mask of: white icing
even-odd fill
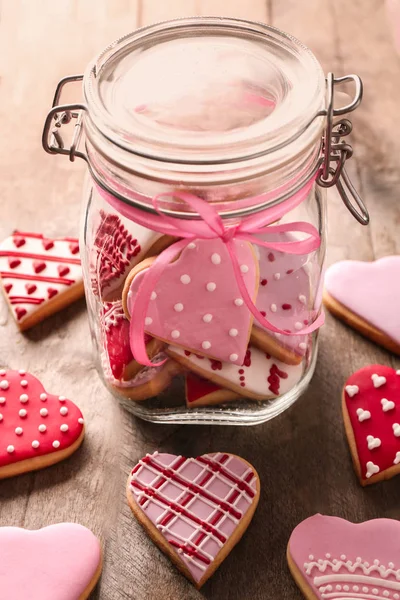
[[[27,373],[26,372],[24,369],[20,369],[19,372],[20,375],[23,376]]]
[[[66,397],[61,395],[60,397],[59,395],[59,400],[60,402],[64,402],[66,399]]]
[[[0,376],[4,376],[6,374],[6,370],[4,369],[0,369]]]
[[[4,390],[7,390],[9,387],[9,382],[6,380],[2,380],[0,383],[0,388]]]
[[[371,375],[371,377],[372,381],[375,388],[379,388],[380,387],[386,383],[386,378],[383,376],[379,376],[379,375],[375,373]]]
[[[273,277],[274,277],[275,280],[280,280],[281,275],[278,271],[277,273],[275,273]]]
[[[299,344],[299,348],[303,350],[306,350],[307,346],[306,342],[302,342],[300,343]]]
[[[27,413],[28,412],[24,409],[20,409],[22,410],[19,410],[19,416],[22,418],[26,417]]]
[[[84,423],[84,419],[82,418],[78,418],[78,422],[79,424],[83,424]]]
[[[387,400],[389,399],[384,398],[382,399],[381,400],[382,410],[385,412],[392,410],[395,408],[395,403],[392,401]]]
[[[9,445],[7,448],[7,452],[9,453],[13,453],[15,450],[15,449],[13,445]]]
[[[366,439],[367,439],[368,449],[371,450],[372,450],[381,446],[381,440],[371,435],[368,435]]]
[[[240,266],[240,269],[242,273],[248,273],[249,269],[248,265],[243,264],[243,265]]]
[[[238,334],[239,333],[237,329],[233,328],[232,327],[229,331],[229,335],[232,337],[236,337]]]
[[[212,321],[213,315],[209,313],[208,313],[203,316],[203,321],[206,323],[210,323]]]
[[[229,357],[230,361],[235,362],[237,359],[238,361],[238,355],[234,353],[232,353]]]
[[[40,396],[40,400],[45,401],[47,400],[47,394],[45,393],[41,393]]]
[[[271,304],[270,309],[273,313],[276,313],[277,311],[277,305],[275,304]]]
[[[399,451],[395,453],[397,454],[396,455],[394,460],[393,463],[394,464],[396,465],[400,463],[400,451]]]
[[[357,394],[359,393],[359,387],[356,385],[347,385],[345,388],[346,393],[352,398],[353,397]]]
[[[184,308],[184,305],[182,303],[178,303],[174,305],[174,310],[177,312],[182,312]]]
[[[172,339],[176,339],[180,337],[180,333],[179,330],[173,330],[171,333],[171,337]]]
[[[67,424],[62,424],[60,427],[60,431],[65,432],[66,432],[70,429],[69,428]]]
[[[299,331],[303,329],[303,324],[300,322],[296,322],[295,325],[295,329]]]
[[[394,423],[392,426],[394,434],[396,437],[400,437],[400,424],[398,423]]]
[[[211,348],[211,343],[208,341],[203,341],[202,344],[202,348],[205,350],[209,350],[207,349]]]
[[[17,427],[15,430],[16,435],[22,435],[23,431],[24,430],[20,427]]]
[[[195,249],[196,248],[196,244],[193,242],[192,242],[188,244],[187,248],[191,249]]]
[[[146,317],[145,320],[145,325],[151,325],[153,321],[154,320],[150,317]]]
[[[42,433],[44,433],[45,432],[47,428],[46,425],[42,424],[40,426],[39,424],[38,430]]]
[[[151,300],[155,300],[157,298],[157,294],[154,290],[151,294],[150,298]]]
[[[35,440],[33,441],[32,442],[32,447],[35,449],[39,448],[40,444],[39,441]]]
[[[68,408],[65,406],[64,406],[60,408],[60,414],[64,416],[68,414]]]
[[[55,440],[52,444],[53,447],[55,448],[59,448],[60,444],[61,443],[57,440]]]
[[[211,260],[214,265],[219,265],[221,262],[221,256],[217,253],[213,253],[211,257]]]
[[[216,286],[215,282],[209,282],[208,284],[207,282],[206,289],[210,292],[211,292],[215,291],[216,287]]]
[[[27,403],[29,399],[28,395],[27,394],[23,394],[19,396],[21,397],[19,398],[21,403]]]
[[[4,397],[0,397],[0,404],[5,404],[6,400],[6,398]]]
[[[48,414],[48,410],[46,408],[42,408],[41,410],[40,408],[40,414],[42,417],[46,417]]]
[[[190,283],[191,281],[191,279],[189,275],[188,274],[184,274],[180,277],[180,281],[184,284],[186,285]]]
[[[360,422],[362,422],[371,418],[371,415],[370,411],[364,410],[362,408],[358,408],[356,412],[357,415]]]
[[[366,473],[366,477],[369,478],[373,475],[378,473],[380,469],[378,469],[380,468],[371,461],[368,461],[366,465],[367,469]]]
[[[3,416],[0,412],[0,423],[3,419]]]
[[[243,299],[241,298],[236,298],[234,301],[235,305],[239,307],[243,305],[244,303]]]
[[[23,387],[27,387],[28,385],[28,381],[26,380],[22,380],[21,379],[20,384]]]

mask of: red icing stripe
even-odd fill
[[[38,239],[50,239],[48,238],[44,238],[43,234],[34,233],[30,232],[23,232],[16,230],[13,233],[14,236],[18,236],[27,238]],[[63,238],[55,238],[54,242],[55,241],[63,241],[75,243],[79,243],[77,238],[65,237],[61,237]]]
[[[196,558],[207,565],[208,565],[212,562],[195,547],[193,546],[189,542],[185,544],[181,544],[173,540],[169,540],[169,543],[173,546],[179,549],[189,556]]]
[[[37,275],[30,275],[18,273],[6,272],[0,272],[0,276],[4,279],[7,278],[18,279],[22,279],[36,281],[51,283],[58,284],[71,285],[75,283],[75,280],[63,278],[46,277]]]
[[[255,494],[254,490],[244,481],[240,480],[223,468],[222,464],[204,457],[205,456],[200,456],[196,458],[200,462],[209,466],[212,470],[220,472],[222,474],[233,483],[236,484],[239,489],[246,492],[249,497],[254,498]],[[254,473],[251,473],[252,476],[250,480],[252,479]],[[228,455],[224,455],[224,457]]]
[[[44,302],[44,298],[37,298],[21,296],[9,296],[9,300],[12,305],[17,304],[40,304]]]
[[[33,253],[18,252],[5,250],[0,250],[0,256],[26,258],[48,261],[66,263],[80,265],[81,263],[80,259],[62,257],[50,255],[33,254]]]

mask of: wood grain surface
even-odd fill
[[[351,372],[373,361],[400,368],[400,362],[329,316],[321,335],[318,368],[309,390],[295,406],[270,423],[253,428],[194,426],[159,426],[141,422],[125,413],[104,389],[93,366],[85,305],[83,300],[24,335],[19,334],[3,302],[0,306],[0,364],[12,368],[25,368],[38,376],[50,392],[67,395],[81,406],[87,421],[87,438],[82,448],[68,461],[43,471],[0,482],[0,524],[36,528],[62,521],[76,521],[91,528],[101,538],[106,552],[103,577],[92,598],[104,600],[194,600],[202,598],[221,600],[301,599],[286,565],[285,550],[290,533],[299,521],[319,511],[357,521],[378,517],[399,518],[400,477],[362,490],[354,473],[344,435],[340,406],[341,385]],[[0,157],[1,239],[14,228],[43,231],[49,235],[72,235],[78,232],[83,165],[48,156],[41,150],[41,129],[58,79],[65,75],[83,71],[89,59],[115,38],[140,25],[167,18],[197,14],[235,16],[268,22],[295,35],[311,47],[325,68],[341,75],[356,71],[365,82],[365,99],[353,120],[355,156],[351,170],[371,212],[371,227],[363,228],[354,221],[334,192],[329,194],[329,264],[343,258],[370,259],[400,252],[400,141],[398,115],[400,88],[400,59],[394,54],[382,0],[181,0],[1,0],[0,7]],[[142,455],[155,450],[193,455],[220,450],[237,453],[257,467],[263,489],[258,509],[246,535],[210,581],[199,593],[183,578],[151,542],[131,514],[125,500],[125,481],[131,467]]]

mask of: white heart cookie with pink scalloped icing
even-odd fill
[[[15,527],[0,527],[0,597],[4,600],[86,600],[95,586],[101,574],[102,566],[102,552],[100,542],[92,532],[81,525],[69,523],[61,523],[33,531]]]
[[[175,260],[166,266],[152,293],[145,319],[145,331],[153,337],[195,352],[238,365],[242,364],[245,356],[253,321],[253,317],[242,298],[226,245],[219,239],[197,240],[188,244]],[[244,283],[251,298],[256,299],[258,288],[258,262],[250,243],[233,240]],[[132,306],[144,276],[154,259],[149,259],[136,266],[129,275],[124,288],[123,297],[124,309],[130,318]]]
[[[301,591],[308,600],[400,600],[400,521],[388,519],[377,519],[358,524],[354,524],[343,519],[318,514],[305,520],[294,529],[288,544],[287,555],[290,571]]]
[[[153,540],[198,589],[208,580],[243,535],[251,521],[259,500],[260,484],[257,472],[246,460],[231,454],[217,453],[191,458],[155,452],[147,455],[135,466],[128,480],[127,489],[128,502],[135,516]]]
[[[327,270],[325,280],[324,302],[329,311],[365,336],[394,353],[400,354],[400,256],[388,256],[373,262],[365,262],[349,260],[336,263]]]

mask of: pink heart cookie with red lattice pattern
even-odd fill
[[[84,423],[81,411],[74,403],[62,396],[54,396],[47,393],[38,379],[23,370],[19,371],[0,369],[0,479],[43,468],[65,459],[78,449],[84,438]]]
[[[340,518],[318,514],[305,520],[294,529],[288,544],[287,555],[290,571],[307,600],[400,600],[400,524],[398,520],[384,519],[377,519],[358,524],[354,524]]]
[[[381,365],[370,365],[353,374],[346,382],[344,387],[342,407],[346,432],[356,472],[363,486],[385,479],[389,479],[400,472],[400,370],[396,371],[389,367]]]
[[[205,455],[195,458],[155,453],[143,458],[134,468],[128,480],[127,493],[129,504],[134,514],[156,544],[160,547],[198,589],[205,583],[240,539],[251,521],[259,500],[260,484],[257,472],[248,462],[234,455],[222,453]]]
[[[253,318],[241,295],[227,247],[220,239],[191,241],[175,260],[166,266],[152,293],[145,319],[145,329],[148,334],[163,341],[174,344],[197,353],[235,364],[241,365],[245,356],[252,326]],[[258,288],[258,263],[251,245],[246,242],[234,241],[235,248],[243,280],[251,298],[255,300]],[[146,261],[134,269],[128,278],[123,293],[124,308],[130,317],[133,303],[145,275],[152,263]]]

